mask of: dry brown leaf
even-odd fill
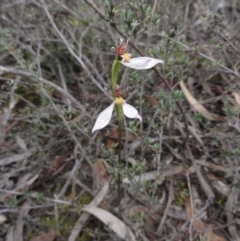
[[[159,104],[158,100],[155,98],[149,95],[144,95],[144,97],[148,102],[154,106],[158,106]]]
[[[233,91],[233,95],[238,106],[239,108],[240,106],[240,96],[237,92]]]
[[[173,136],[176,135],[177,135],[177,131],[175,127],[175,117],[171,111],[168,116],[167,128],[169,135]]]
[[[186,86],[184,82],[182,81],[179,82],[181,88],[184,93],[186,98],[194,109],[195,110],[200,113],[207,119],[213,121],[224,121],[225,119],[225,117],[212,113],[211,113],[201,104],[195,99],[189,91]]]
[[[226,196],[228,196],[231,190],[230,191],[230,186],[229,186],[223,182],[218,178],[216,177],[212,174],[207,174],[208,179],[211,181],[211,185],[215,188],[221,193]]]
[[[71,152],[72,151],[68,151],[66,152],[60,156],[54,159],[47,171],[43,178],[48,177],[50,177],[64,162],[67,157]]]
[[[106,211],[95,206],[89,205],[87,205],[81,210],[87,212],[93,215],[105,224],[110,229],[114,232],[121,238],[124,240],[133,241],[135,241],[136,240],[134,235],[130,228],[127,226],[120,220],[116,217],[110,213]]]
[[[156,231],[160,221],[162,217],[161,216],[159,213],[153,210],[149,210],[149,211],[146,215],[144,226],[144,230],[148,236],[149,236],[150,240],[159,240],[159,235],[156,234]]]
[[[217,86],[216,84],[215,89],[217,95],[222,95],[223,94],[223,90],[222,86],[218,85]]]
[[[108,175],[105,167],[103,163],[103,159],[97,159],[97,160],[94,165],[93,168],[93,178],[94,186],[97,190],[98,189],[97,187],[104,185],[107,181],[108,183]]]
[[[57,238],[62,236],[61,235],[58,231],[51,230],[48,232],[41,232],[36,236],[31,238],[30,241],[53,241]]]
[[[105,137],[107,137],[118,140],[118,128],[112,127],[113,128],[108,128],[104,134]],[[122,131],[122,140],[125,140],[126,138],[127,137],[128,142],[131,142],[136,140],[137,138],[137,136],[132,133],[127,133],[127,135],[126,135],[125,131]]]
[[[57,173],[60,172],[57,170],[61,169],[62,165],[63,165],[65,160],[67,157],[71,152],[72,151],[67,151],[67,152],[60,156],[54,159],[54,160],[51,164],[44,176],[39,180],[35,183],[34,183],[30,186],[30,190],[31,189],[37,186],[41,185],[41,184],[49,179]]]
[[[191,223],[194,228],[200,233],[203,233],[205,231],[205,227],[202,221],[198,218],[194,217],[195,212],[193,208],[192,208],[189,200],[186,200],[185,204],[185,208],[186,214],[189,219],[191,219]]]
[[[115,145],[116,143],[113,139],[109,138],[107,138],[106,142],[106,146],[105,144],[107,150],[111,150]]]
[[[226,95],[226,99],[236,108],[239,108],[239,105],[236,101],[232,96]]]
[[[74,118],[70,120],[70,123],[76,123],[80,121],[80,114],[78,114],[78,115],[74,117]]]
[[[204,236],[207,240],[208,241],[226,241],[228,240],[214,233],[213,232],[213,226],[210,224],[209,224],[204,234]]]

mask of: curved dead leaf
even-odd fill
[[[237,92],[233,91],[233,95],[235,99],[237,106],[238,108],[240,104],[240,96]]]
[[[188,200],[186,200],[185,204],[185,208],[186,214],[189,219],[191,219],[191,223],[194,228],[199,232],[202,233],[205,231],[205,227],[204,223],[201,220],[201,219],[194,216],[195,212],[194,207],[192,207],[190,201]]]
[[[234,222],[234,212],[233,214],[234,207],[236,204],[239,196],[239,192],[236,188],[232,188],[231,192],[229,193],[227,201],[225,207],[227,219],[228,226],[228,230],[232,239],[232,240],[236,241],[240,241],[240,232],[237,226],[236,222]]]
[[[22,206],[18,215],[18,216],[15,227],[14,226],[13,239],[15,241],[23,241],[23,233],[24,219],[28,214],[30,210],[31,206],[31,203],[28,199]]]
[[[188,101],[194,109],[195,110],[200,113],[207,119],[211,121],[224,121],[225,119],[225,117],[215,114],[211,113],[201,104],[194,98],[187,88],[184,82],[182,81],[179,82],[181,88],[185,95]]]
[[[68,241],[74,241],[76,240],[84,225],[88,219],[90,215],[89,213],[83,212],[80,216],[72,229],[71,233],[69,237]],[[106,195],[108,191],[109,187],[109,183],[107,182],[106,181],[104,185],[95,197],[88,206],[96,206],[100,204]]]
[[[154,106],[158,106],[159,105],[159,101],[155,98],[150,95],[144,95],[144,97],[150,104]]]
[[[230,190],[231,191],[229,186],[220,180],[212,174],[208,174],[207,176],[210,181],[211,181],[211,185],[222,194],[225,196],[228,196],[230,194]]]
[[[87,212],[93,215],[101,221],[107,226],[121,238],[124,240],[133,241],[135,241],[136,240],[134,235],[130,228],[123,223],[123,222],[116,217],[110,213],[104,210],[94,206],[88,205],[81,210]]]
[[[212,241],[227,241],[227,239],[214,233],[213,230],[213,225],[211,224],[209,224],[204,234],[204,236],[207,240]]]
[[[97,160],[94,165],[93,168],[93,180],[95,189],[98,189],[98,187],[104,185],[107,181],[108,183],[108,175],[105,167],[103,161],[103,159],[97,159]]]

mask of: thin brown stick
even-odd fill
[[[168,200],[167,205],[165,209],[164,214],[162,218],[159,226],[157,232],[158,235],[161,236],[164,226],[164,224],[166,220],[169,209],[174,199],[173,184],[172,178],[171,180],[170,178],[169,191]]]
[[[121,144],[122,134],[121,136],[122,132],[122,121],[119,121],[118,130],[118,166],[119,170],[121,170],[120,165],[121,167]],[[121,218],[121,200],[120,196],[121,188],[121,174],[122,173],[118,172],[118,204],[119,218]]]
[[[186,143],[186,147],[189,159],[190,159],[196,172],[198,178],[201,186],[205,193],[208,198],[211,199],[215,198],[214,192],[213,192],[208,183],[207,183],[199,169],[199,168],[196,163],[193,156],[188,144],[189,143]]]

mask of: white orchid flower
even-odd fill
[[[116,97],[113,103],[103,111],[100,113],[96,121],[92,130],[92,134],[93,133],[97,130],[101,129],[108,125],[111,119],[113,110],[115,105],[122,105],[122,109],[125,116],[129,118],[136,118],[142,121],[142,117],[138,114],[138,112],[136,108],[126,103],[124,99],[121,98],[123,97]]]
[[[112,50],[116,52],[119,59],[121,59],[121,61],[120,62],[125,66],[130,68],[139,70],[144,69],[149,69],[153,67],[157,64],[159,63],[164,64],[164,62],[163,60],[149,57],[143,57],[131,58],[131,54],[127,53],[126,52],[127,46],[129,41],[128,38],[126,44],[123,43],[125,42],[121,39],[120,38],[120,43],[118,47],[117,48],[113,47],[112,46]]]
[[[121,56],[122,58],[121,63],[125,66],[130,68],[139,70],[142,69],[149,69],[153,67],[157,64],[159,63],[164,64],[164,61],[160,59],[157,59],[149,57],[144,57],[130,58],[131,56],[130,54],[126,53]]]

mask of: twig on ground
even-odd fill
[[[158,235],[161,236],[164,226],[164,224],[166,220],[169,209],[174,199],[173,183],[172,179],[170,179],[169,188],[169,192],[167,205],[165,209],[164,214],[162,218],[159,226],[157,232]]]

